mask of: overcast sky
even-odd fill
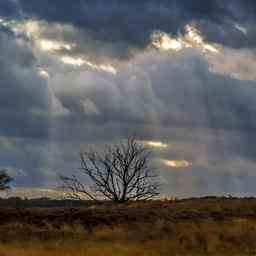
[[[136,138],[154,151],[152,162],[159,173],[163,185],[162,194],[185,197],[215,194],[256,195],[256,27],[256,0],[94,0],[0,0],[0,167],[8,169],[15,180],[15,187],[53,188],[58,185],[57,173],[75,173],[79,165],[79,152],[90,147],[98,148],[107,143],[124,139],[136,133]]]

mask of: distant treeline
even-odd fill
[[[53,199],[45,197],[39,198],[31,199],[16,197],[11,197],[9,198],[0,198],[0,208],[62,208],[69,207],[82,208],[86,208],[92,206],[111,206],[113,202],[102,200],[104,201],[83,200],[59,199]],[[206,202],[217,202],[217,204],[225,202],[229,204],[238,203],[245,203],[245,202],[249,203],[256,202],[256,197],[238,198],[229,196],[225,197],[207,196],[200,198],[188,198],[184,199],[170,198],[172,199],[165,198],[158,200],[152,200],[155,204],[170,203],[173,205],[172,203],[186,203],[186,204],[190,202],[194,204],[198,203],[200,205]],[[141,201],[141,205],[148,205],[147,201]]]
[[[13,197],[5,199],[0,198],[0,207],[20,208],[33,207],[49,208],[60,207],[87,207],[91,205],[92,203],[91,201],[81,200],[56,200],[48,198],[27,199],[23,199],[19,197]]]

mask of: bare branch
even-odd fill
[[[150,154],[151,152],[143,145],[138,142],[132,137],[127,139],[127,140],[113,146],[106,146],[103,154],[93,151],[85,152],[80,154],[81,167],[79,170],[86,176],[90,183],[94,185],[94,190],[101,199],[103,198],[118,202],[124,202],[131,200],[151,199],[159,194],[159,185],[157,182],[157,175],[149,166]],[[85,195],[94,201],[97,198],[91,194],[88,189],[75,175],[68,177],[61,177],[63,187],[70,191],[73,197],[78,199],[81,194]]]

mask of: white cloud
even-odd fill
[[[147,146],[158,149],[164,149],[168,148],[169,145],[163,142],[159,141],[142,141],[141,143]]]
[[[61,61],[65,64],[77,67],[85,66],[84,65],[94,70],[107,72],[108,73],[112,73],[110,74],[116,75],[118,71],[117,70],[117,69],[110,64],[95,64],[91,62],[86,60],[86,59],[79,57],[66,56],[62,56],[61,59]]]
[[[43,39],[39,41],[39,45],[42,50],[47,51],[54,51],[67,50],[71,50],[77,45],[73,44],[70,44],[62,42],[50,40]]]
[[[189,24],[185,26],[185,30],[186,32],[184,36],[180,35],[176,38],[173,37],[164,32],[158,31],[157,31],[152,34],[152,45],[158,49],[160,50],[167,51],[179,51],[183,50],[187,48],[195,48],[202,51],[204,53],[216,53],[220,52],[216,44],[212,44],[205,42],[205,41],[200,31],[193,25]]]
[[[164,164],[169,167],[172,168],[187,168],[193,165],[192,164],[192,163],[189,162],[185,160],[162,160],[163,164]]]
[[[70,114],[71,114],[70,110],[64,107],[60,100],[54,95],[52,95],[52,98],[50,111],[50,115],[54,117],[55,116],[66,116]]]
[[[255,55],[256,49],[235,49],[225,47],[219,44],[213,44],[206,42],[203,36],[199,30],[193,25],[188,25],[184,27],[186,32],[184,36],[180,35],[176,38],[169,35],[163,32],[154,32],[152,36],[152,45],[158,49],[164,51],[169,51],[179,52],[187,48],[192,48],[198,50],[203,53],[203,55],[208,62],[210,66],[210,71],[220,74],[232,77],[232,78],[240,80],[256,80],[256,59]],[[242,26],[238,24],[233,25],[240,31],[245,34],[247,34],[247,30]]]
[[[51,77],[50,76],[49,73],[45,70],[43,69],[39,69],[38,74],[43,78],[47,80]]]
[[[236,29],[243,33],[245,35],[247,35],[247,29],[243,26],[239,24],[235,23],[237,24],[234,25]]]
[[[100,113],[100,112],[94,102],[88,98],[85,98],[87,99],[81,101],[81,102],[85,115],[91,116],[92,115],[99,115]]]
[[[84,60],[81,58],[77,58],[69,56],[63,56],[62,55],[61,60],[64,64],[75,66],[78,66],[79,67],[84,65],[85,64],[85,60]]]
[[[232,77],[232,78],[240,80],[249,80],[256,81],[256,49],[236,49],[224,48],[219,55],[210,56],[208,59],[210,66],[212,72]]]

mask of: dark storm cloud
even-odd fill
[[[37,75],[37,71],[34,65],[34,57],[28,47],[18,45],[14,38],[2,32],[0,35],[0,99],[0,117],[1,121],[0,132],[1,135],[38,137],[47,135],[47,117],[37,115],[38,113],[43,112],[47,113],[50,103],[46,83]]]
[[[248,17],[248,20],[230,19],[224,19],[222,23],[214,23],[208,20],[202,20],[196,23],[203,35],[211,42],[220,44],[229,47],[236,49],[245,48],[254,48],[256,43],[256,30],[254,25],[256,20],[256,15],[253,20]]]
[[[163,192],[180,196],[225,193],[252,192],[256,190],[251,186],[247,188],[246,183],[253,174],[256,153],[255,118],[256,106],[255,101],[256,91],[255,82],[251,81],[234,79],[227,76],[216,74],[211,72],[207,63],[202,56],[192,49],[180,54],[170,56],[163,54],[148,53],[120,71],[116,77],[92,74],[77,70],[53,79],[53,84],[61,85],[56,89],[56,93],[64,106],[71,110],[72,115],[67,117],[67,120],[57,121],[53,126],[52,137],[60,141],[73,141],[75,148],[79,151],[79,142],[83,141],[86,148],[88,142],[109,141],[118,138],[125,138],[134,133],[140,140],[159,140],[170,144],[170,150],[164,152],[160,151],[157,157],[165,159],[184,159],[192,163],[192,167],[181,170],[170,169],[160,163],[157,168],[166,182]],[[86,114],[81,104],[84,100],[92,102],[98,111]],[[69,169],[62,165],[60,159],[58,168],[68,173]],[[58,150],[69,152],[68,146],[61,145]],[[74,155],[73,160],[74,164],[78,162]]]
[[[249,21],[250,29],[253,27],[255,3],[252,1],[244,1],[238,0],[226,1],[212,0],[206,1],[202,0],[192,1],[165,0],[161,1],[153,0],[148,1],[142,0],[125,1],[115,0],[106,1],[102,0],[95,0],[85,1],[81,0],[69,1],[60,0],[36,2],[32,0],[20,0],[22,10],[26,15],[52,22],[69,23],[74,25],[79,28],[88,32],[94,39],[102,41],[105,43],[119,43],[122,49],[119,53],[121,57],[129,56],[130,47],[143,48],[149,44],[151,33],[156,30],[160,30],[174,35],[183,31],[184,26],[189,23],[194,22],[202,26],[206,37],[215,42],[234,47],[252,46],[255,42],[255,32],[253,28],[249,32],[249,36],[245,38],[240,31],[234,28],[234,22],[241,22],[244,24]],[[205,21],[211,25],[204,27]]]
[[[198,195],[206,193],[232,193],[244,191],[255,193],[255,189],[249,180],[254,180],[254,165],[256,154],[256,137],[254,133],[256,126],[256,87],[254,74],[254,50],[248,49],[244,52],[242,48],[255,48],[256,31],[253,26],[254,19],[255,1],[229,1],[133,0],[101,0],[77,1],[51,0],[39,1],[31,0],[9,1],[0,1],[0,16],[7,17],[10,24],[0,28],[0,141],[0,166],[7,167],[25,175],[17,177],[17,185],[32,185],[36,186],[54,184],[57,173],[62,171],[66,173],[76,169],[78,164],[77,154],[81,148],[87,148],[89,144],[102,144],[134,134],[141,140],[154,140],[169,144],[170,148],[155,153],[157,165],[164,180],[168,181],[165,187],[165,193],[185,196]],[[161,52],[154,49],[145,48],[150,44],[152,32],[158,30],[175,35],[183,33],[184,26],[193,22],[199,29],[206,41],[221,43],[219,57],[204,52],[197,46],[177,52]],[[78,57],[96,64],[108,63],[116,67],[117,75],[98,70],[91,65],[68,65],[60,62],[63,55],[68,55],[76,61]],[[41,40],[49,40],[53,43],[74,43],[78,45],[72,49],[44,50],[40,48]],[[187,169],[170,169],[160,159],[185,160],[193,164]],[[38,74],[40,68],[45,70],[41,78]],[[115,58],[121,58],[125,61],[120,62]],[[27,18],[21,22],[21,16]]]
[[[44,184],[50,180],[47,174],[49,159],[46,159],[47,151],[49,149],[47,143],[40,140],[27,138],[20,138],[0,137],[0,168],[6,168],[15,179],[15,184],[22,186],[30,186],[34,184],[35,186],[39,186],[46,185]],[[30,182],[33,181],[33,184]]]
[[[0,2],[0,16],[10,17],[16,15],[18,12],[17,4],[15,0],[4,0]]]
[[[78,115],[81,120],[90,120],[97,123],[114,122],[124,122],[134,124],[138,123],[145,124],[155,124],[180,127],[200,127],[214,129],[253,131],[256,127],[256,122],[253,117],[256,113],[256,105],[254,100],[256,93],[255,82],[233,79],[227,76],[212,73],[207,62],[203,60],[201,55],[189,50],[184,53],[171,58],[167,55],[162,54],[157,57],[151,54],[145,55],[144,60],[134,67],[128,66],[121,71],[117,76],[106,76],[77,70],[67,74],[59,75],[52,79],[53,84],[61,85],[56,88],[56,94],[64,106],[71,110],[74,115]]]

